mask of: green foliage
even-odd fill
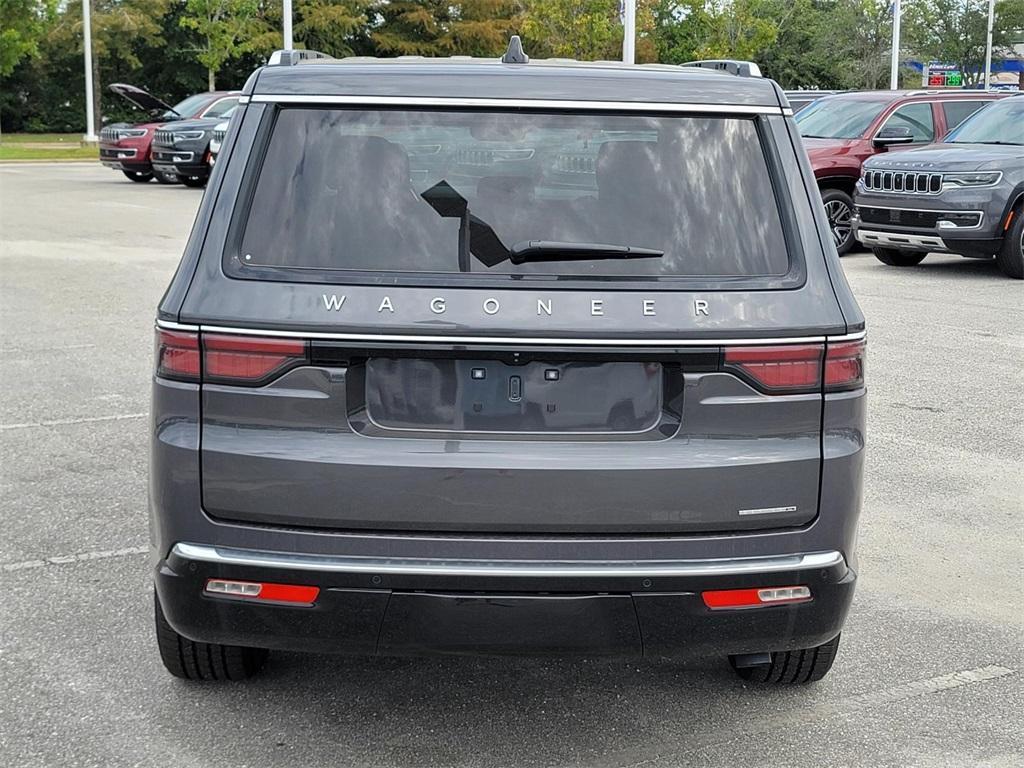
[[[985,58],[987,27],[987,0],[931,0],[927,3],[915,3],[907,9],[906,40],[924,61],[934,60],[961,65],[967,83],[975,83],[982,79]],[[996,5],[996,13],[993,28],[993,55],[997,57],[1008,53],[1016,31],[1024,30],[1024,0],[1001,0]]]
[[[522,3],[516,0],[396,0],[378,0],[373,4],[372,13],[376,20],[370,30],[370,39],[376,54],[384,56],[405,55],[444,56],[456,54],[483,56],[497,56],[505,49],[509,37],[518,27]]]
[[[207,68],[209,90],[214,90],[216,73],[228,61],[248,51],[254,38],[262,31],[258,0],[186,0],[186,11],[180,21],[181,26],[197,32],[202,42],[197,48],[196,58]]]
[[[582,60],[621,59],[622,29],[619,20],[619,0],[531,0],[522,28],[526,41],[526,50],[530,55],[538,57],[566,57]]]
[[[891,37],[891,0],[638,0],[636,60],[678,63],[700,57],[752,59],[785,87],[878,88],[888,85]],[[527,53],[535,58],[620,59],[622,40],[619,0],[294,0],[294,44],[336,55],[499,56],[511,34],[522,34]],[[91,0],[97,109],[105,119],[133,119],[138,113],[105,90],[112,81],[132,82],[171,103],[214,84],[237,89],[270,52],[281,47],[281,0]],[[0,0],[0,114],[4,130],[81,131],[84,125],[81,0]],[[903,59],[939,59],[960,64],[968,72],[983,68],[988,0],[905,0]],[[1024,0],[998,0],[994,36],[996,59],[1008,53],[1010,41],[1024,29]]]
[[[0,78],[10,75],[21,60],[38,55],[39,44],[54,16],[57,0],[0,0]]]
[[[293,32],[296,40],[301,42],[307,48],[324,52],[334,56],[349,56],[365,50],[371,8],[369,0],[296,0],[294,10],[295,16]]]

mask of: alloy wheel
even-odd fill
[[[835,246],[839,249],[848,241],[852,234],[852,227],[851,223],[852,213],[851,208],[841,200],[831,200],[825,204],[825,209]]]

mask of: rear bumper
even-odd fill
[[[703,656],[787,650],[815,646],[839,633],[851,601],[856,577],[841,553],[833,551],[766,557],[697,560],[565,561],[402,559],[290,554],[179,543],[156,566],[156,586],[167,620],[180,633],[193,640],[298,651],[400,654],[431,652],[454,653],[602,653],[661,656]],[[203,594],[203,587],[210,577],[314,585],[321,591],[312,606],[294,606]],[[700,597],[703,590],[808,585],[814,598],[809,602],[743,609],[710,610]]]

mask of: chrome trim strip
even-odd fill
[[[949,251],[948,247],[940,237],[877,231],[858,229],[856,233],[856,239],[864,245],[902,246],[933,251]]]
[[[158,328],[169,330],[194,332],[198,332],[200,328],[198,325],[181,324],[175,322],[157,319],[155,323]]]
[[[405,334],[337,333],[289,331],[220,326],[185,324],[157,319],[156,325],[167,330],[190,331],[201,331],[242,335],[254,335],[293,338],[307,338],[329,340],[362,341],[446,343],[531,344],[613,346],[749,346],[832,342],[858,340],[865,337],[865,331],[845,335],[759,338],[749,339],[615,339],[561,338],[461,336]]]
[[[591,578],[717,576],[755,574],[815,568],[828,568],[845,563],[843,555],[837,551],[763,557],[665,561],[575,561],[447,560],[420,558],[383,558],[282,553],[201,545],[181,542],[173,546],[173,554],[186,559],[227,565],[275,568],[291,570],[406,575],[546,578],[551,577]]]
[[[253,103],[368,105],[424,107],[473,107],[599,110],[647,112],[661,111],[666,112],[759,115],[782,115],[785,111],[780,107],[729,104],[725,105],[684,103],[527,99],[432,97],[400,96],[326,95],[271,94],[258,94],[250,96]]]
[[[826,340],[826,336],[785,337],[742,339],[645,339],[571,338],[439,335],[368,333],[333,333],[271,330],[202,325],[201,330],[206,332],[298,338],[353,341],[411,342],[471,344],[475,343],[498,344],[576,345],[585,346],[684,346],[763,345],[820,343]]]
[[[861,340],[866,338],[866,330],[861,331],[838,336],[830,336],[826,338],[829,343],[835,343]]]

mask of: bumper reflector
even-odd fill
[[[707,608],[716,609],[755,607],[810,601],[812,599],[809,587],[805,586],[790,586],[784,587],[723,590],[706,591],[702,593],[702,598]]]
[[[216,579],[211,579],[206,582],[205,591],[209,594],[256,599],[262,601],[281,602],[311,605],[317,598],[320,587],[312,586]]]

